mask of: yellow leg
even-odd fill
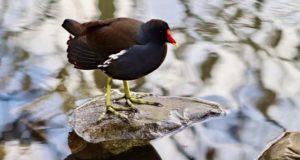
[[[126,115],[119,112],[117,110],[118,107],[115,107],[111,105],[111,88],[112,78],[109,77],[107,81],[106,90],[106,101],[105,108],[102,114],[100,115],[99,120],[103,119],[109,110],[112,114],[113,114],[123,119],[127,120],[128,117]]]
[[[156,102],[143,101],[139,99],[141,98],[152,94],[146,94],[148,93],[138,95],[136,96],[132,96],[132,95],[129,88],[128,83],[127,81],[123,81],[124,89],[124,93],[125,93],[124,97],[122,97],[114,100],[119,100],[125,98],[126,102],[128,105],[128,107],[118,107],[111,105],[111,88],[112,78],[109,77],[107,81],[106,90],[106,101],[104,110],[102,114],[100,115],[99,120],[103,119],[107,113],[108,112],[110,112],[115,115],[119,117],[124,120],[128,120],[128,117],[124,114],[119,112],[119,111],[124,110],[132,110],[137,111],[136,107],[134,107],[133,103],[138,104],[143,104],[150,105],[161,106],[161,104]]]
[[[127,103],[129,106],[130,107],[136,110],[136,109],[133,104],[133,103],[140,104],[153,105],[157,106],[161,106],[161,104],[156,102],[143,101],[139,99],[141,98],[149,95],[151,94],[144,94],[136,96],[132,96],[128,85],[128,82],[124,80],[123,83],[124,87],[124,91],[125,95],[124,98],[125,98]]]

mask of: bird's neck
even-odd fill
[[[147,44],[150,40],[150,39],[146,31],[144,30],[146,30],[144,25],[141,25],[141,26],[138,31],[137,36],[138,43],[143,44]]]

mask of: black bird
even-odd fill
[[[115,18],[113,19],[101,20],[84,23],[80,23],[74,20],[68,19],[65,20],[62,25],[71,35],[67,43],[68,45],[67,53],[69,62],[74,65],[75,68],[85,70],[101,69],[109,78],[108,79],[106,91],[106,109],[100,117],[99,119],[103,118],[105,114],[109,111],[118,116],[124,119],[128,118],[125,114],[118,112],[117,107],[112,106],[110,100],[111,85],[112,79],[116,79],[123,80],[124,90],[125,94],[124,97],[131,110],[135,108],[132,103],[143,104],[158,105],[160,103],[143,101],[139,99],[141,97],[135,97],[131,95],[127,81],[137,79],[150,73],[159,67],[165,59],[167,51],[167,42],[176,45],[176,42],[172,36],[168,24],[162,20],[154,19],[144,22],[135,19],[127,18]]]

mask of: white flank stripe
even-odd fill
[[[112,60],[116,60],[117,59],[121,56],[126,53],[127,50],[121,50],[121,51],[115,54],[110,55],[108,59],[106,61],[105,60],[103,64],[96,66],[99,68],[103,68],[108,67],[111,62],[112,64]]]
[[[112,59],[114,60],[119,58],[117,57],[119,57],[125,53],[127,51],[125,50],[121,50],[119,53],[113,54],[108,57]]]
[[[99,65],[96,67],[100,68],[104,68],[109,66],[107,65]]]

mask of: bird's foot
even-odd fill
[[[111,105],[107,105],[105,108],[105,109],[102,113],[98,119],[98,121],[101,121],[107,114],[109,112],[115,115],[125,121],[128,121],[128,116],[123,113],[122,113],[118,111],[131,110],[127,107],[119,107]]]
[[[136,104],[141,104],[158,106],[162,106],[160,103],[148,101],[140,100],[143,98],[148,96],[152,96],[154,94],[146,93],[134,93],[133,95],[129,94],[128,96],[128,94],[118,98],[112,99],[111,100],[115,102],[119,101],[120,100],[125,99],[127,106],[121,106],[111,105],[110,98],[110,96],[107,100],[107,102],[104,110],[101,114],[98,120],[101,121],[108,113],[109,112],[114,115],[118,117],[127,122],[129,121],[128,116],[120,111],[132,111],[136,112],[139,110],[133,105]]]
[[[141,98],[137,96],[133,96],[127,97],[125,95],[126,103],[129,105],[127,106],[134,107],[133,103],[134,104],[139,104],[150,105],[157,106],[161,106],[161,104],[157,102],[147,101],[141,100]]]
[[[156,102],[147,101],[141,100],[142,98],[153,95],[154,94],[146,93],[135,93],[133,97],[133,95],[127,96],[125,95],[119,98],[115,99],[114,100],[114,101],[118,101],[122,99],[126,99],[125,100],[128,106],[131,110],[133,110],[137,111],[137,108],[132,104],[143,104],[147,105],[162,106],[160,103]]]

